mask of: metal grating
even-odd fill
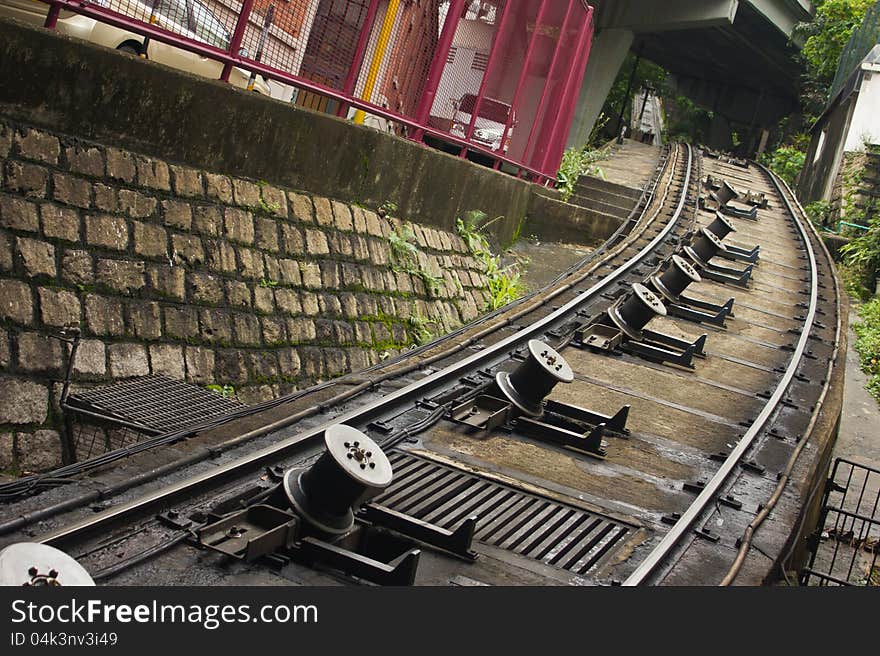
[[[109,385],[72,393],[66,402],[73,410],[80,409],[100,415],[108,420],[118,420],[141,426],[157,434],[176,430],[195,423],[234,412],[246,407],[241,403],[208,390],[163,376],[146,376],[127,380]]]
[[[388,454],[394,469],[394,482],[373,502],[449,530],[456,530],[468,516],[478,516],[475,538],[480,541],[577,574],[586,574],[625,537],[631,528],[602,516],[543,497],[526,493],[468,473],[399,451]]]
[[[802,572],[802,583],[806,585],[850,585],[873,586],[880,585],[880,474],[880,470],[841,458],[837,458],[827,484],[815,549],[808,567]]]

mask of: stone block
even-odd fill
[[[156,340],[162,337],[162,325],[160,308],[158,303],[154,302],[137,301],[129,304],[129,332],[134,336],[146,340]]]
[[[254,244],[255,232],[254,221],[252,213],[248,211],[235,208],[225,208],[224,215],[224,235],[231,240],[248,245]]]
[[[94,283],[94,266],[92,258],[88,252],[83,250],[65,250],[62,256],[62,260],[61,271],[62,279],[71,284],[78,285],[88,285]]]
[[[259,280],[265,277],[265,272],[263,259],[260,253],[251,249],[240,247],[238,249],[238,256],[240,267],[240,273],[243,278],[254,280]]]
[[[233,200],[232,182],[228,176],[219,175],[210,173],[205,173],[205,179],[206,191],[208,198],[219,201],[225,204],[231,204]]]
[[[288,201],[291,212],[291,218],[307,223],[314,223],[314,209],[311,198],[305,195],[288,192]]]
[[[305,234],[305,239],[306,251],[312,255],[325,255],[330,253],[330,249],[326,233],[320,230],[307,228]]]
[[[33,301],[30,287],[26,283],[15,280],[0,279],[0,319],[6,319],[21,324],[29,325],[33,320]]]
[[[204,196],[204,184],[201,172],[195,169],[181,166],[171,165],[170,170],[173,189],[178,196],[191,197],[200,197]]]
[[[291,315],[295,315],[303,312],[298,293],[292,290],[280,288],[275,290],[275,302],[279,311]]]
[[[320,268],[316,262],[300,262],[300,268],[303,284],[307,289],[319,289],[322,287],[321,272]]]
[[[80,220],[79,215],[75,210],[47,203],[40,205],[40,211],[43,233],[47,238],[58,239],[70,242],[78,242],[80,238]]]
[[[76,146],[65,147],[65,154],[69,169],[75,173],[93,177],[104,177],[105,173],[105,168],[103,154],[98,148],[82,146]]]
[[[17,341],[18,345],[18,364],[21,369],[32,372],[56,372],[61,370],[65,364],[62,355],[61,342],[49,336],[32,332],[26,332],[18,335]]]
[[[14,468],[15,464],[14,433],[10,432],[0,432],[0,470],[10,470]]]
[[[227,311],[219,309],[201,309],[199,312],[199,317],[202,339],[206,341],[219,344],[230,345],[233,341],[232,325],[231,316]]]
[[[278,361],[274,352],[252,352],[247,355],[254,380],[258,382],[264,382],[276,379],[278,375]]]
[[[67,326],[78,326],[81,319],[81,305],[79,299],[75,293],[69,291],[46,288],[41,288],[38,290],[40,309],[42,322],[46,325],[60,327]]]
[[[166,297],[181,301],[185,300],[185,270],[179,266],[157,265],[152,265],[148,271],[148,278],[150,286],[159,294]]]
[[[228,303],[231,307],[252,308],[252,300],[251,289],[246,283],[239,281],[226,281],[226,291]]]
[[[144,288],[145,284],[145,263],[138,261],[103,259],[98,259],[96,266],[96,281],[100,284],[127,295]]]
[[[165,225],[187,231],[191,229],[192,223],[192,210],[190,205],[185,202],[173,200],[163,200],[161,204],[162,208],[163,218]]]
[[[151,217],[157,214],[159,205],[156,199],[136,191],[125,189],[121,189],[118,193],[118,208],[124,213],[133,218],[146,218]]]
[[[136,164],[138,176],[138,181],[141,186],[164,191],[170,191],[170,176],[168,165],[163,161],[150,158],[136,157]]]
[[[233,178],[232,181],[234,203],[240,206],[256,208],[261,206],[260,202],[261,198],[260,188],[257,184],[238,178]]]
[[[286,321],[287,330],[289,341],[294,344],[312,341],[317,338],[317,332],[316,323],[313,319],[299,318],[294,318]]]
[[[109,367],[111,376],[116,379],[150,375],[150,369],[146,346],[139,344],[121,343],[123,344],[112,344],[108,346]]]
[[[188,346],[185,350],[186,376],[187,381],[197,384],[208,384],[214,382],[214,366],[215,362],[214,353],[211,349],[200,347],[192,347]]]
[[[220,208],[213,206],[195,206],[193,209],[193,229],[206,236],[213,237],[221,237],[223,228],[223,219]]]
[[[201,240],[197,235],[189,234],[173,234],[171,238],[172,250],[175,259],[185,263],[192,267],[200,265],[205,262],[205,252]]]
[[[261,317],[261,326],[263,334],[263,340],[266,345],[278,345],[286,342],[286,333],[284,323],[272,317]]]
[[[102,376],[106,374],[106,348],[104,343],[99,340],[91,340],[85,339],[80,342],[76,354],[74,362],[74,373],[84,375],[89,375]]]
[[[241,314],[234,314],[233,321],[235,339],[238,344],[249,346],[261,345],[262,341],[259,319],[255,315]]]
[[[287,200],[285,192],[282,190],[270,185],[264,185],[261,189],[262,202],[261,206],[266,210],[270,211],[276,216],[280,218],[286,218],[288,215]]]
[[[240,384],[248,381],[250,376],[244,355],[240,350],[221,350],[215,352],[215,379],[219,382],[225,384]]]
[[[9,229],[36,233],[39,229],[39,224],[37,208],[36,204],[27,200],[4,195],[0,195],[0,227],[10,228]]]
[[[300,286],[302,282],[299,264],[296,260],[286,259],[282,259],[278,261],[279,269],[279,281],[285,285],[296,286]]]
[[[19,468],[24,472],[45,472],[59,467],[62,463],[62,448],[60,434],[57,430],[38,430],[32,433],[19,432],[16,436],[16,442]]]
[[[165,306],[164,311],[165,331],[166,337],[186,340],[196,338],[200,335],[197,312],[195,308],[175,306]]]
[[[89,293],[85,300],[85,312],[87,329],[96,335],[105,336],[114,336],[123,335],[125,331],[121,301]]]
[[[32,278],[40,276],[55,277],[57,273],[54,247],[49,243],[32,239],[18,237],[16,241],[17,250],[22,264],[23,270],[27,277]]]
[[[6,377],[0,379],[0,424],[41,424],[47,419],[49,400],[49,392],[47,387],[31,381]]]
[[[274,252],[278,252],[279,248],[278,227],[277,220],[260,217],[255,220],[255,242],[258,248]]]
[[[352,214],[347,204],[335,200],[331,202],[336,227],[340,230],[352,232],[354,228]]]
[[[216,305],[221,304],[224,298],[222,282],[217,277],[210,274],[202,273],[190,273],[190,285],[192,293],[191,299],[193,303]]]
[[[135,253],[144,257],[167,258],[168,252],[168,241],[167,234],[164,228],[158,225],[133,221],[132,223],[134,246]]]
[[[215,271],[226,273],[236,273],[238,270],[238,266],[235,247],[230,243],[224,240],[204,239],[205,251],[205,259],[207,267]]]
[[[152,373],[156,375],[164,375],[174,379],[181,380],[185,379],[184,352],[183,347],[169,344],[154,344],[149,346],[150,363]]]
[[[46,194],[49,174],[47,169],[39,165],[24,162],[9,161],[5,162],[5,178],[4,189],[33,197],[43,198]]]
[[[95,208],[102,211],[113,213],[119,211],[119,206],[118,195],[116,189],[100,183],[93,184],[93,200]]]
[[[89,245],[122,251],[127,248],[129,238],[128,227],[124,218],[106,215],[93,215],[86,217],[85,222],[86,240]]]
[[[329,227],[333,226],[334,220],[331,203],[327,198],[315,196],[313,199],[315,210],[315,219],[317,224],[322,226]]]
[[[115,148],[106,148],[106,170],[108,177],[128,183],[133,183],[135,179],[136,169],[134,158],[131,153]]]
[[[91,205],[91,199],[92,185],[88,180],[61,173],[53,173],[54,199],[60,202],[82,208],[89,208]]]
[[[254,306],[256,310],[267,315],[273,313],[275,309],[274,298],[274,290],[269,287],[258,286],[253,289],[254,295]]]
[[[311,292],[300,292],[300,299],[303,309],[303,313],[309,316],[316,316],[319,312],[319,307],[317,295]]]
[[[27,158],[51,164],[57,164],[61,150],[58,138],[50,134],[30,128],[14,133],[14,140],[18,153]]]
[[[300,255],[306,252],[304,239],[302,231],[298,228],[288,223],[282,223],[281,228],[282,241],[281,241],[283,253],[289,255]]]

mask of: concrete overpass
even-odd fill
[[[812,1],[803,0],[599,0],[596,4],[598,18],[596,35],[575,118],[569,138],[569,145],[582,145],[587,139],[628,52],[633,51],[665,68],[672,74],[681,93],[701,105],[711,109],[728,121],[755,127],[769,127],[798,108],[798,84],[801,72],[793,56],[797,51],[789,40],[797,23],[810,19],[814,12]]]

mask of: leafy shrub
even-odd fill
[[[790,185],[794,185],[796,179],[804,165],[806,154],[794,146],[781,146],[771,153],[765,153],[761,158],[761,162],[778,175]]]
[[[604,173],[600,167],[594,164],[598,161],[604,159],[608,154],[606,150],[594,150],[570,148],[565,151],[557,177],[557,188],[561,193],[562,200],[567,202],[574,192],[579,178],[583,175],[597,175],[604,179]]]
[[[866,388],[869,393],[880,401],[880,297],[876,297],[871,301],[863,305],[858,312],[861,321],[853,325],[857,338],[855,349],[859,356],[861,368],[869,378]]]
[[[880,267],[880,215],[873,217],[868,225],[868,230],[841,247],[840,252],[845,266],[844,279],[847,284],[847,290],[855,296],[864,300],[871,297],[874,292],[874,286]]]

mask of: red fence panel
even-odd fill
[[[555,177],[589,52],[592,33],[592,8],[581,0],[243,0],[92,0],[57,0],[47,18],[47,26],[66,31],[68,10],[103,23],[100,39],[94,29],[91,38],[113,47],[142,50],[151,59],[204,76],[219,78],[313,110],[352,117],[354,110],[366,111],[368,125],[420,140],[427,135],[451,145],[460,154],[476,153],[545,182]],[[66,11],[59,19],[57,7]]]

